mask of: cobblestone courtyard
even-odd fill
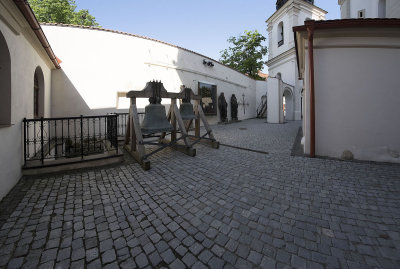
[[[213,126],[217,139],[225,144],[268,152],[265,154],[223,146],[218,150],[197,144],[197,156],[193,158],[167,149],[151,158],[152,169],[145,172],[132,160],[117,166],[76,171],[55,175],[30,178],[21,182],[0,204],[0,267],[11,268],[119,268],[163,268],[253,268],[400,268],[400,165],[361,163],[290,156],[290,154],[300,123],[292,122],[281,125],[266,124],[264,120],[249,120],[229,125]]]

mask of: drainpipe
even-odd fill
[[[307,25],[308,39],[308,54],[309,58],[310,86],[310,157],[314,158],[315,156],[315,98],[314,71],[314,64],[313,45],[314,25],[313,23],[309,25]]]

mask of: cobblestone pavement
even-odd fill
[[[10,216],[1,216],[6,219],[0,229],[0,267],[15,268],[101,268],[167,267],[172,268],[275,268],[400,268],[400,165],[347,162],[290,156],[290,151],[300,123],[293,122],[282,125],[270,125],[261,120],[251,120],[233,124],[214,127],[216,135],[223,143],[266,151],[270,154],[262,154],[223,146],[218,150],[197,144],[197,156],[193,158],[167,149],[151,158],[152,169],[145,172],[134,162],[111,167],[77,171],[25,180],[14,189],[13,193],[24,192]]]

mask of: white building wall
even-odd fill
[[[255,117],[256,113],[256,81],[236,71],[214,61],[214,67],[209,67],[202,64],[205,57],[167,44],[139,37],[115,33],[108,31],[61,26],[43,25],[44,31],[56,54],[62,61],[62,70],[53,71],[53,96],[52,100],[53,116],[68,116],[100,114],[116,111],[117,107],[117,93],[143,89],[149,80],[161,80],[168,91],[179,92],[181,84],[191,88],[197,93],[199,81],[217,85],[217,95],[224,91],[228,105],[232,94],[237,96],[238,102],[242,102],[242,94],[245,94],[246,110],[239,106],[238,115],[239,119],[245,119]],[[148,99],[138,99],[138,109],[143,109],[148,103]],[[207,117],[211,123],[219,122],[219,115]],[[125,110],[130,102],[125,98],[119,98],[119,104],[125,104]],[[228,106],[228,116],[230,119],[230,104]],[[71,42],[71,40],[79,40],[79,42]],[[168,103],[169,99],[163,102]]]
[[[353,154],[355,159],[400,163],[400,125],[398,121],[400,114],[398,103],[400,99],[397,76],[400,69],[400,55],[398,45],[400,36],[396,34],[390,38],[379,37],[353,38],[315,39],[315,64],[316,132],[316,155],[340,158],[343,151],[350,150]],[[305,131],[307,136],[309,127],[306,123]],[[308,152],[309,143],[306,141],[306,152]]]
[[[358,13],[361,10],[365,10],[365,18],[380,18],[379,12],[379,8],[380,2],[384,3],[385,9],[385,18],[400,18],[400,0],[367,0],[369,1],[363,0],[339,0],[338,2],[341,7],[341,19],[359,18]]]
[[[0,126],[0,201],[22,177],[21,169],[23,162],[23,126],[22,122],[23,118],[33,118],[33,112],[34,76],[35,70],[39,65],[43,71],[44,81],[44,117],[49,116],[51,112],[50,104],[51,68],[54,68],[47,55],[27,23],[18,10],[11,1],[6,0],[0,3],[0,31],[7,43],[10,54],[11,62],[11,126]]]
[[[386,17],[389,18],[400,18],[400,1],[398,0],[386,0]]]
[[[278,79],[273,77],[269,77],[267,83],[267,89],[268,87],[267,96],[267,104],[268,108],[267,113],[267,119],[268,123],[280,123],[280,110],[281,112],[280,101],[281,97],[280,90],[282,82],[282,81]]]

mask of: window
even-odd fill
[[[200,101],[200,104],[203,110],[205,115],[217,115],[217,86],[215,85],[199,82],[198,87],[198,94],[202,97]]]
[[[378,9],[378,17],[381,18],[385,18],[386,16],[386,0],[379,0]]]
[[[358,13],[358,18],[365,18],[365,9],[361,10],[359,10]]]
[[[280,22],[278,25],[278,47],[282,46],[284,43],[284,37],[283,22]]]
[[[41,68],[38,66],[35,71],[34,75],[33,96],[33,114],[34,118],[39,118],[44,116],[44,76]]]
[[[6,41],[1,32],[0,33],[0,125],[11,125],[11,60],[10,55]]]
[[[34,118],[38,118],[39,116],[39,86],[38,77],[36,73],[35,72],[34,79]]]

